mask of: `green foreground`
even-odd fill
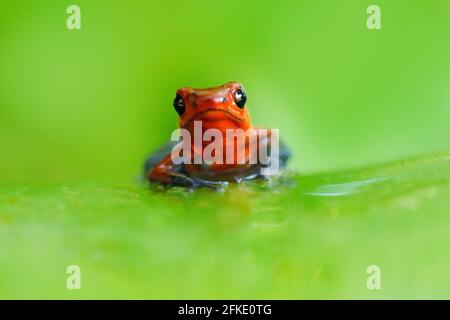
[[[450,217],[449,213],[450,185],[450,152],[361,170],[306,176],[292,174],[281,181],[269,183],[260,181],[235,185],[222,192],[200,190],[190,193],[176,188],[164,191],[137,184],[121,185],[74,184],[64,186],[0,187],[0,298],[148,298],[152,299],[195,298],[273,298],[277,299],[328,298],[450,298]],[[66,267],[73,264],[81,267],[81,290],[67,290],[66,285]],[[376,264],[381,268],[382,290],[367,290],[367,266]]]

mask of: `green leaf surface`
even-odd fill
[[[164,189],[135,183],[123,185],[104,185],[89,182],[64,185],[4,186],[0,188],[0,298],[59,298],[68,299],[103,298],[189,299],[198,298],[274,299],[331,298],[450,298],[449,210],[450,188],[450,152],[362,169],[304,176],[291,172],[270,182],[256,181],[233,185],[220,192],[204,189],[189,192],[181,188]],[[81,290],[66,289],[66,267],[74,264],[81,267]],[[369,265],[378,265],[381,270],[381,290],[369,290],[366,285]]]

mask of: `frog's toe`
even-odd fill
[[[209,189],[219,190],[224,187],[228,185],[228,182],[224,181],[212,181],[204,180],[199,178],[191,177],[185,174],[180,172],[173,175],[170,185],[175,186],[180,186],[189,188],[194,189],[202,187],[211,188]]]
[[[243,176],[238,176],[234,178],[234,181],[237,183],[241,183],[247,181],[253,180],[258,178],[260,175],[259,171],[254,173],[251,173],[247,175]]]
[[[206,187],[211,189],[218,190],[222,189],[227,186],[228,186],[228,182],[226,181],[211,181],[205,180],[198,178],[193,178],[194,186],[195,187]]]

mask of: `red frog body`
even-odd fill
[[[211,186],[236,181],[247,180],[265,176],[260,169],[271,164],[253,159],[259,159],[260,149],[264,147],[270,157],[273,134],[271,130],[264,130],[253,128],[247,106],[247,96],[243,87],[239,82],[232,81],[217,87],[202,89],[197,89],[186,87],[177,90],[174,102],[174,107],[179,116],[179,128],[195,139],[185,139],[183,135],[183,142],[171,142],[154,154],[146,162],[144,172],[150,182],[168,185],[196,186]],[[277,158],[280,170],[284,168],[290,156],[290,151],[281,142],[278,146]],[[184,150],[180,154],[184,156],[183,164],[173,160],[173,150],[177,145]],[[216,147],[211,153],[213,160],[204,161],[203,156],[206,149],[213,141]]]

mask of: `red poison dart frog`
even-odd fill
[[[229,82],[221,86],[203,89],[197,89],[186,87],[177,90],[173,105],[179,116],[179,127],[182,132],[182,141],[172,141],[148,158],[145,164],[144,173],[150,182],[168,185],[198,187],[225,184],[231,181],[237,182],[272,175],[263,171],[276,162],[278,171],[284,168],[290,156],[290,150],[283,144],[278,142],[278,137],[270,130],[253,128],[247,106],[247,95],[242,85],[238,82]],[[207,160],[205,156],[207,152],[211,159]],[[261,153],[265,154],[265,162],[262,159]],[[174,159],[174,155],[181,156],[178,160]]]

